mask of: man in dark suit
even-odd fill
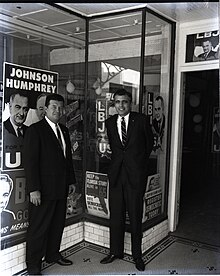
[[[205,60],[212,60],[217,59],[217,52],[213,51],[212,48],[212,43],[209,39],[205,39],[202,43],[202,46],[204,53],[203,53],[199,55],[198,56],[198,60],[202,61]]]
[[[45,259],[48,263],[55,262],[61,265],[71,265],[73,262],[65,258],[59,253],[63,230],[65,223],[66,205],[68,193],[74,188],[73,185],[76,181],[72,161],[71,147],[68,129],[63,125],[58,123],[63,114],[64,104],[64,100],[62,96],[57,94],[51,94],[46,97],[45,108],[46,115],[44,119],[30,126],[26,132],[24,144],[24,165],[27,183],[27,191],[30,197],[29,208],[29,226],[27,232],[26,259],[27,267],[29,275],[40,274],[41,262],[43,255]]]
[[[153,145],[153,136],[147,115],[131,112],[131,106],[132,96],[124,89],[118,89],[114,95],[114,101],[116,110],[118,114],[116,114],[106,120],[106,125],[109,142],[112,151],[111,160],[108,173],[109,181],[110,225],[110,254],[105,257],[100,263],[105,264],[110,263],[118,258],[123,258],[124,246],[125,218],[127,209],[129,217],[131,233],[132,255],[137,269],[144,272],[145,266],[142,257],[141,247],[142,239],[142,227],[143,205],[143,199],[146,187],[148,170],[147,167],[150,155]]]
[[[26,120],[29,109],[28,104],[28,97],[26,93],[21,91],[19,91],[10,96],[9,108],[10,112],[10,117],[3,123],[4,125],[4,132],[6,129],[6,131],[14,136],[19,137],[23,137],[28,127],[24,124],[25,120]]]

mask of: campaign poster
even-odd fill
[[[5,247],[7,242],[14,242],[19,243],[24,237],[23,233],[25,232],[28,226],[28,216],[26,192],[26,181],[23,163],[23,144],[25,132],[30,125],[44,118],[45,112],[45,102],[46,96],[50,93],[57,93],[58,83],[58,73],[19,65],[5,62],[4,64],[2,114],[2,121],[1,125],[2,133],[2,147],[0,184],[1,208],[1,246]]]
[[[25,232],[28,226],[28,222],[27,221],[28,217],[27,202],[27,196],[25,190],[26,181],[24,171],[20,170],[21,171],[12,171],[5,173],[2,172],[0,176],[0,182],[1,206],[0,204],[1,210],[1,244],[2,246],[8,237],[15,239],[20,235]]]
[[[22,154],[23,142],[23,138],[29,125],[42,119],[44,115],[44,104],[47,93],[57,93],[58,81],[58,73],[33,68],[31,68],[9,63],[4,63],[3,101],[3,116],[2,120],[3,122],[2,126],[3,138],[3,155],[1,168],[4,171],[18,170],[23,169],[23,159]]]
[[[197,62],[206,61],[217,60],[219,57],[219,30],[216,30],[212,31],[200,33],[195,34],[187,35],[186,46],[186,57],[185,61],[188,62]]]
[[[164,98],[160,95],[155,95],[154,99],[153,100],[153,107],[151,107],[153,110],[153,118],[151,114],[151,117],[150,117],[152,121],[152,129],[154,140],[153,149],[153,153],[160,153],[164,151],[164,138],[166,129],[166,125],[165,106],[165,102]],[[150,105],[152,104],[152,101],[149,97]],[[149,109],[149,105],[147,110],[152,110],[150,109]],[[152,100],[152,95],[151,93],[151,95],[150,95]]]
[[[104,174],[86,171],[85,191],[86,203],[88,214],[108,219],[110,214],[109,209],[109,184],[107,174]]]
[[[213,124],[212,141],[212,152],[215,153],[219,153],[220,151],[220,108],[216,107],[214,108],[213,117]]]
[[[97,140],[96,145],[97,151],[100,157],[105,157],[110,160],[111,152],[109,143],[105,126],[105,120],[108,118],[109,114],[108,115],[110,101],[105,99],[97,99],[96,102],[96,132]]]
[[[162,190],[160,186],[160,174],[156,174],[148,176],[146,190],[144,197],[144,201],[143,216],[142,222],[148,221],[158,216],[162,213]]]

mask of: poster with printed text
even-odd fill
[[[88,172],[87,170],[86,174],[85,189],[86,203],[88,214],[104,218],[109,218],[109,203],[108,205],[109,199],[109,186],[108,179],[106,174],[97,173],[93,172]]]
[[[156,175],[152,175],[148,176],[146,191],[144,196],[144,200],[143,217],[142,222],[148,221],[158,216],[162,213],[162,190],[160,186],[160,174],[154,174]]]
[[[46,96],[50,93],[57,93],[58,81],[58,73],[19,65],[5,62],[4,65],[2,113],[2,145],[1,168],[0,188],[1,202],[1,244],[3,247],[7,239],[19,241],[28,226],[28,213],[27,206],[28,202],[25,189],[26,181],[23,163],[23,147],[25,132],[31,124],[39,121],[44,118],[45,112],[45,102]]]

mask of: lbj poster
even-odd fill
[[[23,239],[24,233],[28,226],[27,219],[28,219],[27,202],[26,194],[25,190],[26,182],[25,174],[23,166],[23,138],[27,129],[31,124],[40,120],[45,116],[45,101],[47,93],[57,93],[58,83],[58,74],[54,72],[32,68],[5,62],[4,65],[3,90],[2,117],[2,145],[1,168],[0,188],[1,204],[0,208],[1,214],[1,242],[2,248],[7,242],[7,238],[10,238],[10,241],[18,243]]]
[[[186,48],[186,62],[197,62],[204,61],[217,60],[219,57],[219,30],[213,30],[215,31],[211,31],[207,32],[187,35]]]
[[[148,176],[147,184],[144,199],[144,206],[143,217],[142,222],[148,221],[160,215],[162,211],[162,190],[160,186],[160,174],[156,174],[154,175]]]
[[[110,213],[109,210],[109,206],[108,202],[109,196],[109,185],[107,175],[105,174],[90,172],[87,171],[86,174],[85,188],[86,204],[88,212],[88,214],[104,218],[109,218]]]
[[[106,157],[106,158],[110,159],[111,152],[105,127],[105,121],[108,117],[108,113],[109,101],[105,99],[97,99],[96,102],[96,131],[97,141],[96,146],[98,154],[102,157]]]

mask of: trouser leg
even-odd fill
[[[110,240],[110,253],[119,256],[123,255],[124,249],[124,243],[125,221],[125,214],[126,214],[124,198],[123,193],[123,187],[122,183],[119,178],[118,184],[114,187],[110,187]]]
[[[39,271],[40,269],[42,257],[44,256],[44,243],[46,239],[48,229],[52,217],[54,206],[51,202],[45,202],[43,200],[40,206],[36,206],[29,202],[29,225],[27,230],[26,249],[26,262],[29,273],[36,270]]]
[[[66,199],[64,200],[57,200],[56,203],[54,210],[54,213],[51,219],[51,221],[48,232],[46,246],[46,251],[45,258],[48,262],[52,262],[60,259],[61,255],[59,251],[60,251],[60,247],[62,238],[63,230],[65,225],[66,209]]]
[[[143,195],[140,191],[133,189],[129,186],[127,186],[126,189],[126,203],[130,222],[131,236],[132,255],[134,259],[140,258],[142,254],[141,248],[142,240],[142,226],[143,206]]]

